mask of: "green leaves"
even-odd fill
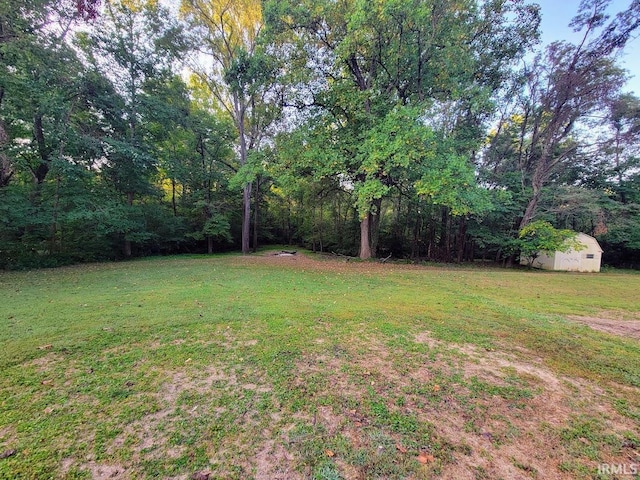
[[[245,49],[241,49],[233,59],[231,64],[224,72],[224,81],[230,88],[232,92],[245,96],[252,96],[258,93],[259,89],[268,83],[274,75],[274,70],[275,66],[272,58],[259,51],[249,54]]]
[[[432,156],[433,162],[425,167],[420,178],[416,183],[416,190],[419,195],[425,195],[433,204],[448,207],[454,216],[466,216],[472,214],[482,214],[491,209],[491,205],[488,192],[477,186],[474,170],[468,159],[452,152],[440,151]]]
[[[354,192],[356,197],[356,201],[355,205],[361,220],[365,218],[370,213],[374,200],[382,199],[389,191],[389,187],[382,184],[381,180],[376,178],[369,178],[363,182],[356,184],[354,188]]]
[[[586,247],[576,240],[576,232],[570,230],[554,228],[549,222],[539,220],[529,224],[520,230],[519,235],[519,244],[521,255],[529,260],[529,265],[531,265],[537,256],[543,252],[555,252],[553,251],[567,252],[573,249],[577,251],[584,249]]]

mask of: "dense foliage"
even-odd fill
[[[564,41],[538,48],[540,8],[523,0],[268,0],[184,0],[172,9],[155,0],[54,1],[0,2],[0,268],[23,268],[155,254],[217,251],[241,247],[245,254],[260,243],[300,244],[315,250],[351,255],[454,261],[488,260],[511,263],[520,255],[530,255],[518,233],[533,224],[594,234],[604,246],[606,263],[640,267],[640,99],[622,91],[626,73],[616,65],[616,57],[640,25],[640,4],[636,1],[619,13],[609,16],[607,0],[584,0],[570,25],[584,37],[574,45]]]

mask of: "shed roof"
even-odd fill
[[[580,232],[577,235],[577,240],[581,243],[585,245],[588,249],[596,251],[602,253],[603,251],[598,241],[593,237],[584,233]]]

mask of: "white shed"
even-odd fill
[[[557,251],[555,252],[540,252],[539,256],[534,259],[532,266],[534,267],[548,270],[586,272],[600,272],[601,260],[603,251],[597,240],[593,237],[583,233],[576,234],[576,240],[586,247],[578,252],[573,249],[565,253]],[[521,258],[521,265],[527,265],[528,263],[526,258]]]

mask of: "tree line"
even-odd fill
[[[25,268],[157,254],[211,252],[241,248],[245,254],[265,243],[299,244],[314,250],[368,258],[387,257],[454,262],[481,260],[511,264],[522,251],[522,231],[533,232],[537,225],[580,231],[596,236],[602,242],[608,264],[640,267],[640,99],[623,91],[627,74],[616,61],[640,25],[640,2],[633,0],[625,10],[611,13],[608,0],[583,0],[571,23],[580,40],[539,46],[540,6],[521,0],[188,0],[166,5],[156,0],[0,0],[0,268]]]

